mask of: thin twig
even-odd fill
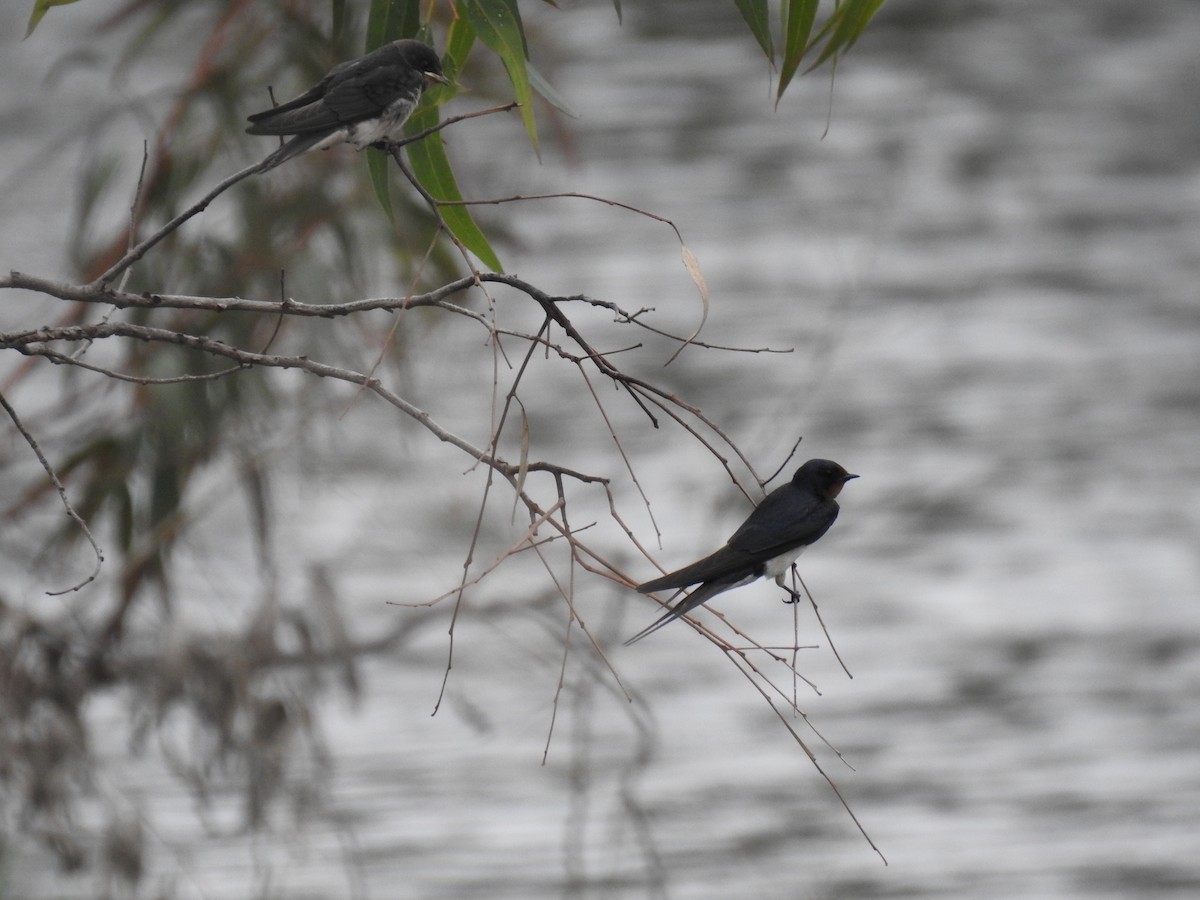
[[[795,455],[803,439],[802,435],[797,438],[790,451],[777,469],[764,481],[759,484],[763,489],[781,473]]]
[[[120,322],[48,328],[0,335],[0,349],[14,349],[29,356],[43,356],[59,363],[75,365],[73,360],[43,346],[46,342],[95,340],[112,337],[125,337],[145,342],[174,344],[235,361],[244,367],[260,366],[302,370],[319,377],[327,377],[366,387],[390,404],[411,417],[441,440],[456,446],[474,459],[496,469],[505,476],[515,474],[519,467],[493,455],[440,426],[427,412],[387,389],[377,380],[355,371],[315,361],[305,356],[278,356],[244,350],[207,337],[189,335],[169,330]],[[556,472],[582,482],[608,482],[606,478],[591,475],[548,462],[534,461],[526,465],[527,471]]]
[[[821,765],[813,752],[758,682],[747,672],[739,666],[738,669],[761,695],[781,723],[808,757],[811,763],[830,787],[862,836],[887,866],[888,861],[863,826],[836,783]]]
[[[827,629],[814,596],[802,579],[795,564],[792,565],[792,573],[810,599],[810,604],[833,653],[838,662],[849,678],[854,679],[852,674],[840,655]]]
[[[148,251],[188,220],[206,209],[217,197],[236,184],[259,171],[265,171],[264,163],[257,163],[239,171],[228,177],[211,190],[198,202],[172,219],[156,232],[125,253],[120,259],[91,283],[89,287],[104,288],[117,276],[143,257]]]
[[[15,410],[10,404],[4,394],[0,391],[0,403],[33,452],[57,491],[68,515],[78,526],[90,544],[96,556],[96,564],[91,574],[79,583],[62,590],[45,592],[49,596],[57,596],[78,591],[97,578],[105,558],[103,552],[95,540],[86,523],[70,502],[64,486],[50,463],[42,452],[36,440],[24,426]]]
[[[138,224],[138,214],[142,203],[145,178],[149,161],[148,141],[143,140],[143,154],[133,198],[130,208],[128,241],[127,252],[131,252],[135,246]],[[128,281],[131,269],[126,269],[122,276],[119,289],[123,290]]]

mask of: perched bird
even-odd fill
[[[771,492],[754,510],[723,547],[700,561],[637,586],[638,592],[649,593],[669,588],[682,589],[694,584],[700,585],[656,621],[624,643],[629,646],[722,592],[745,585],[761,577],[772,577],[796,601],[800,596],[784,584],[784,577],[803,550],[824,535],[838,516],[839,506],[835,499],[847,481],[858,477],[831,460],[810,459],[798,469],[790,482]]]
[[[269,169],[310,149],[325,149],[341,141],[352,142],[359,151],[370,145],[383,144],[401,138],[401,127],[417,104],[422,90],[432,82],[449,84],[434,49],[419,41],[407,39],[391,42],[358,59],[342,63],[335,67],[314,87],[287,103],[249,116],[252,125],[246,129],[249,134],[289,136],[293,137],[263,161]]]

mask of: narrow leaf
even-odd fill
[[[25,35],[26,38],[31,35],[45,14],[51,7],[56,6],[68,5],[78,0],[36,0],[32,10]]]
[[[687,245],[682,245],[681,254],[685,268],[696,286],[701,297],[703,309],[702,326],[708,315],[710,304],[709,290],[705,279],[702,273],[698,259]]]
[[[426,190],[437,200],[458,201],[462,198],[439,132],[406,146],[408,158],[415,176]],[[486,266],[497,273],[503,271],[501,263],[466,206],[441,206],[440,212],[446,225],[458,240]],[[439,120],[437,108],[429,107],[416,110],[406,124],[406,132],[415,133],[435,125]]]
[[[365,50],[369,52],[389,42],[400,38],[416,36],[421,28],[419,0],[371,0],[368,17]],[[390,223],[395,226],[395,214],[390,197],[390,172],[388,155],[369,152],[366,156],[369,175],[376,196]],[[334,0],[336,9],[341,0]]]
[[[531,63],[527,61],[526,66],[532,88],[555,108],[571,118],[578,118],[581,116],[560,93],[549,83]]]
[[[476,35],[468,20],[460,15],[452,21],[447,38],[445,56],[443,61],[444,73],[456,86],[458,82],[458,75],[463,69],[476,39]]]
[[[706,322],[710,306],[708,287],[701,271],[698,259],[686,245],[681,245],[681,255],[685,267],[696,286],[700,294],[702,302],[702,318],[695,330],[683,342],[668,359],[664,366],[669,366],[701,332]]]
[[[337,45],[346,25],[346,0],[331,0],[331,36],[333,45]]]
[[[369,52],[393,40],[415,36],[420,26],[420,12],[418,0],[371,0],[368,17],[365,49]]]
[[[462,7],[475,32],[481,41],[500,57],[512,82],[516,101],[519,105],[527,133],[535,152],[540,152],[532,102],[532,90],[526,66],[526,47],[523,29],[517,8],[514,0],[464,0]]]
[[[884,0],[844,0],[822,27],[810,46],[815,46],[828,34],[828,40],[815,62],[806,71],[815,69],[835,55],[849,49],[857,41],[877,11],[883,4]]]
[[[396,223],[394,210],[390,198],[390,157],[383,153],[370,152],[366,154],[368,169],[371,182],[380,205],[393,227]]]
[[[782,8],[784,47],[776,99],[776,105],[793,78],[806,52],[818,6],[820,0],[786,0]]]
[[[774,62],[774,47],[769,22],[767,0],[734,0],[736,6],[769,61]]]

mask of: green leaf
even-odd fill
[[[372,152],[366,154],[369,176],[377,198],[383,210],[393,227],[396,223],[394,210],[390,198],[390,156],[385,153],[378,153]]]
[[[515,0],[463,0],[462,8],[480,40],[501,58],[514,88],[515,98],[519,105],[527,133],[535,152],[540,152],[532,102],[532,90],[526,67],[527,54],[523,29]]]
[[[566,115],[572,118],[579,118],[580,114],[570,105],[569,101],[549,83],[531,63],[527,62],[526,67],[532,88],[551,105]]]
[[[849,49],[857,40],[865,30],[871,19],[883,4],[884,0],[844,0],[830,16],[810,44],[810,48],[818,44],[828,36],[825,46],[814,63],[805,71],[810,71],[818,67],[832,57]]]
[[[31,35],[45,14],[51,7],[68,5],[78,1],[76,0],[35,0],[35,1],[27,27],[25,38]]]
[[[332,44],[336,46],[346,26],[346,0],[331,0],[331,27],[330,31]]]
[[[464,69],[468,57],[476,39],[476,35],[468,20],[464,17],[457,17],[452,22],[447,36],[445,58],[443,62],[444,74],[457,86],[457,75]]]
[[[368,18],[365,50],[369,52],[393,40],[415,36],[421,27],[418,0],[371,0]],[[389,157],[385,154],[369,153],[367,157],[368,170],[372,186],[382,208],[392,225],[395,226],[395,216],[390,197]]]
[[[405,147],[413,173],[422,185],[436,200],[462,200],[439,131]],[[496,272],[503,272],[501,263],[471,215],[468,207],[453,205],[440,207],[441,218],[457,239],[486,266]],[[439,118],[437,108],[429,107],[416,110],[406,123],[406,130],[415,133],[438,124]]]
[[[415,36],[420,28],[420,5],[418,0],[371,0],[368,17],[366,41],[366,52],[371,51],[393,40]]]
[[[768,17],[768,5],[767,0],[734,0],[735,4],[767,58],[773,63],[774,57],[774,47]]]
[[[806,51],[820,0],[785,0],[782,10],[782,28],[784,39],[784,48],[776,99],[776,105],[793,78]]]

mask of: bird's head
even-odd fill
[[[433,48],[420,41],[409,39],[394,41],[395,47],[399,50],[405,62],[422,74],[424,81],[424,87],[428,87],[433,83],[451,86],[450,80],[444,75],[440,60]]]
[[[846,482],[860,476],[849,473],[838,463],[825,459],[810,459],[798,468],[791,482],[798,487],[809,487],[820,496],[832,499],[837,497]]]

